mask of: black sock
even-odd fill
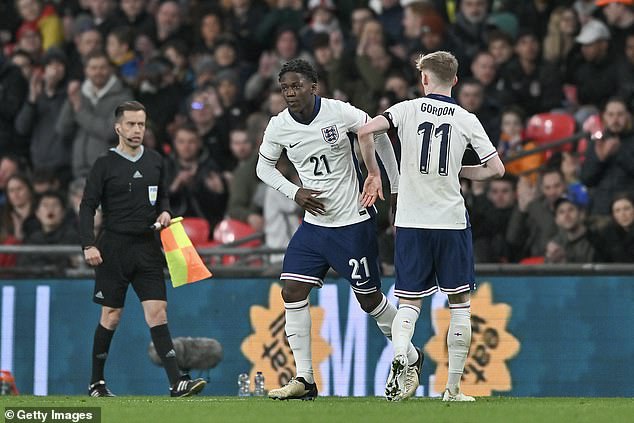
[[[167,324],[160,325],[150,328],[151,336],[156,350],[163,364],[170,382],[170,386],[174,386],[179,381],[181,374],[177,364],[176,356],[173,344]]]
[[[100,380],[104,380],[104,368],[114,331],[107,329],[100,324],[98,324],[94,334],[92,358],[92,373],[91,384],[92,384]]]

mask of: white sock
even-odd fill
[[[464,303],[450,304],[450,323],[447,337],[448,355],[449,361],[447,386],[452,394],[458,393],[460,389],[460,381],[462,376],[470,345],[471,339],[470,306],[470,300]]]
[[[375,319],[378,327],[383,334],[390,340],[392,340],[392,326],[394,319],[397,314],[397,310],[395,306],[387,300],[387,298],[383,295],[381,302],[376,308],[368,314]],[[418,353],[412,343],[410,342],[407,352],[407,357],[409,364],[413,364],[418,358]]]
[[[408,346],[411,345],[411,341],[414,331],[416,322],[419,316],[420,310],[419,308],[408,304],[399,305],[398,310],[393,320],[392,327],[392,340],[394,348],[394,356],[401,355],[407,355]]]
[[[312,364],[311,337],[311,316],[310,316],[308,299],[297,302],[289,303],[284,302],[286,319],[285,328],[285,332],[296,363],[296,375],[302,377],[309,383],[314,383],[313,369]]]

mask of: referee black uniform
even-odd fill
[[[97,246],[103,256],[103,263],[96,267],[96,281],[92,300],[99,304],[114,308],[123,307],[128,284],[130,281],[140,301],[151,300],[166,300],[166,292],[163,272],[165,261],[155,231],[151,229],[159,214],[165,211],[169,212],[169,198],[163,171],[163,162],[161,156],[153,150],[145,149],[139,155],[132,157],[113,148],[105,156],[98,158],[90,172],[80,207],[80,232],[82,247]],[[94,235],[94,216],[97,208],[101,203],[103,218],[102,232],[96,242]]]
[[[167,321],[166,287],[163,271],[165,263],[157,233],[152,227],[156,224],[162,227],[168,226],[170,218],[168,192],[163,169],[163,160],[157,152],[144,149],[142,142],[145,131],[146,114],[143,104],[133,101],[120,104],[115,110],[115,130],[119,137],[119,144],[105,155],[96,160],[89,174],[80,207],[80,236],[86,262],[95,267],[96,273],[93,301],[102,305],[102,313],[94,335],[92,357],[92,374],[88,392],[93,397],[114,396],[105,384],[104,369],[111,342],[120,318],[129,283],[133,287],[142,304],[154,346],[170,382],[170,396],[183,397],[198,394],[207,382],[200,378],[193,380],[187,375],[181,374]],[[94,234],[94,217],[97,209],[101,204],[103,219],[102,231],[96,240]]]

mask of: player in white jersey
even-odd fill
[[[280,87],[288,107],[269,121],[259,153],[257,175],[266,183],[295,201],[307,212],[302,223],[289,243],[284,260],[281,278],[284,285],[282,293],[286,311],[285,331],[296,363],[297,375],[281,388],[269,391],[269,397],[276,399],[314,399],[318,393],[313,374],[310,333],[311,329],[308,297],[313,286],[321,287],[329,267],[348,280],[362,309],[373,317],[382,333],[390,339],[393,319],[397,311],[381,292],[374,206],[365,208],[361,203],[361,176],[353,147],[354,133],[369,120],[366,113],[344,102],[316,96],[317,74],[308,62],[296,58],[284,64],[279,74]],[[391,144],[386,134],[376,138],[376,148],[390,179],[392,191],[396,192],[398,180],[397,164]],[[423,356],[411,343],[404,348],[410,364],[405,371],[409,383],[406,395],[413,395],[418,385]],[[298,171],[303,187],[299,187],[288,180],[274,167],[284,148],[288,157]]]
[[[416,64],[421,76],[425,97],[399,103],[387,109],[383,115],[375,117],[358,132],[362,154],[369,170],[363,192],[363,204],[370,207],[376,199],[381,186],[380,175],[374,153],[373,136],[396,126],[402,149],[400,188],[397,204],[396,221],[395,261],[396,277],[395,294],[399,299],[399,309],[392,326],[394,357],[386,386],[386,395],[398,398],[402,396],[408,362],[404,348],[411,342],[423,298],[439,290],[447,294],[450,308],[450,324],[447,336],[449,363],[449,374],[443,401],[474,401],[473,397],[460,393],[460,382],[471,340],[470,307],[470,290],[476,288],[470,224],[460,189],[459,177],[480,181],[500,177],[504,174],[504,167],[478,119],[455,103],[451,97],[451,89],[456,83],[457,61],[451,53],[438,51],[420,57]],[[462,158],[469,144],[480,159],[481,165],[468,167],[461,165]]]

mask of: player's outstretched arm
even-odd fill
[[[500,178],[504,175],[505,171],[504,165],[497,154],[483,164],[476,166],[462,166],[460,173],[460,177],[461,177],[476,181],[483,181]]]
[[[389,128],[389,123],[385,117],[381,116],[377,116],[361,127],[357,133],[361,152],[365,164],[368,170],[368,175],[365,181],[361,201],[364,207],[372,206],[378,198],[384,200],[381,181],[380,170],[375,155],[374,135],[386,132]]]

